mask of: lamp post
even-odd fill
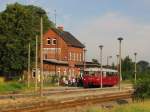
[[[136,60],[137,53],[136,52],[134,53],[135,59],[135,65],[134,74],[134,78],[136,84],[137,73],[136,75],[137,71]]]
[[[103,87],[102,83],[103,85],[102,76],[102,68],[103,70],[102,65],[102,53],[103,45],[99,45],[100,51],[100,59],[101,67],[100,78],[101,76],[100,80],[101,84],[101,89]]]
[[[40,11],[38,12],[40,16],[40,35],[41,39],[40,42],[41,40],[40,45],[40,49],[41,51],[40,56],[41,54],[40,63],[40,96],[43,96],[43,15],[46,13],[44,11]]]
[[[107,67],[109,67],[109,59],[113,58],[111,57],[113,56],[107,56]]]
[[[124,39],[121,37],[118,38],[119,42],[119,90],[121,90],[121,85],[122,77],[122,73],[121,68],[122,70],[121,61],[121,41]]]
[[[117,76],[119,76],[119,55],[118,54],[116,55],[117,59],[116,69],[117,71]],[[118,84],[119,86],[119,82],[120,82],[119,80]],[[119,79],[120,79],[120,78],[119,77]]]

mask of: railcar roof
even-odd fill
[[[117,73],[118,71],[114,69],[103,68],[102,71],[105,72],[113,72]],[[85,71],[101,71],[101,68],[86,68]]]

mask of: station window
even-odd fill
[[[48,57],[46,53],[44,57],[46,60]]]
[[[78,52],[76,55],[77,61],[79,61],[78,56]]]
[[[51,43],[51,39],[49,37],[47,40],[47,44],[50,45]]]
[[[52,45],[56,45],[56,39],[52,39]]]
[[[80,52],[80,63],[82,61],[82,57]]]
[[[73,62],[74,58],[74,53],[72,51],[71,55],[71,59]]]
[[[74,61],[76,61],[76,54],[74,52]]]

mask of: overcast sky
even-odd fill
[[[57,25],[63,25],[65,30],[69,31],[81,41],[81,42],[86,44],[87,48],[87,59],[90,60],[93,58],[99,59],[99,52],[98,45],[104,45],[103,53],[104,63],[106,63],[106,56],[112,56],[111,62],[116,61],[116,54],[118,54],[118,42],[117,37],[123,37],[124,39],[122,43],[122,53],[123,57],[129,55],[133,60],[134,56],[134,52],[138,53],[137,60],[145,60],[150,62],[150,51],[148,50],[150,46],[150,0],[0,0],[0,11],[4,10],[7,4],[17,2],[24,4],[33,4],[41,7],[46,10],[50,19],[54,22],[54,10],[57,10]]]

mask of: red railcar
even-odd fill
[[[101,70],[100,68],[87,68],[84,70],[84,74],[82,79],[83,85],[85,88],[90,87],[100,87],[101,85],[101,80],[102,82],[102,86],[113,86],[118,84],[119,80],[118,71],[113,69],[109,69],[103,68],[102,71],[102,80],[101,78],[101,74],[100,76]]]

